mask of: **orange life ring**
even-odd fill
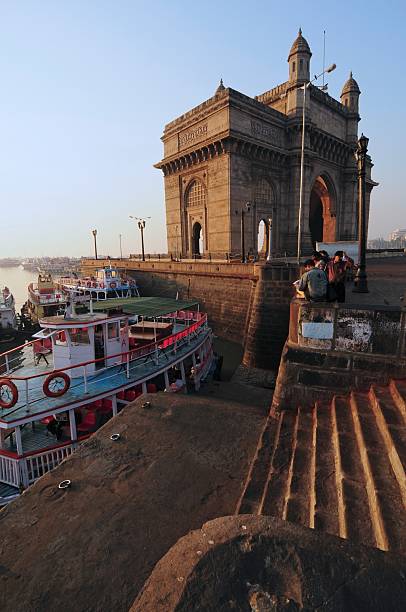
[[[111,282],[110,284],[110,288],[113,289],[115,289],[117,287],[117,283],[115,282]]]
[[[2,378],[4,379],[0,379],[0,407],[5,408],[9,408],[13,407],[16,403],[18,399],[18,390],[15,384],[11,380]],[[6,387],[6,389],[2,388]]]
[[[63,372],[53,372],[46,378],[43,384],[43,393],[49,397],[55,398],[61,396],[66,393],[70,386],[71,381],[69,376]],[[50,388],[50,384],[58,379],[63,380],[63,386],[59,388]]]

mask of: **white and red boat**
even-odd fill
[[[57,282],[60,289],[65,290],[74,290],[90,296],[96,301],[114,298],[120,298],[139,297],[138,287],[134,279],[128,278],[115,267],[109,266],[96,270],[95,276],[86,276],[80,277],[76,275],[60,277]]]
[[[49,273],[39,272],[37,283],[30,283],[28,287],[28,299],[24,308],[25,313],[35,324],[43,317],[63,313],[66,305],[66,292],[60,289]]]
[[[33,341],[0,355],[0,504],[8,501],[71,454],[77,446],[124,406],[140,395],[158,390],[178,391],[192,385],[198,390],[202,378],[206,376],[213,362],[212,337],[206,315],[195,309],[186,310],[191,304],[164,299],[161,310],[159,298],[140,298],[131,301],[139,304],[139,311],[131,314],[139,320],[135,325],[129,325],[129,315],[115,309],[110,312],[94,312],[91,300],[89,313],[79,314],[77,306],[89,302],[88,296],[79,296],[71,292],[65,314],[42,318],[40,322],[41,330],[35,334]],[[155,300],[152,317],[147,316],[151,300]]]

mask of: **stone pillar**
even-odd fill
[[[253,290],[254,294],[248,323],[243,360],[243,366],[273,370],[277,370],[285,341],[288,335],[289,325],[289,305],[294,292],[292,282],[297,279],[299,273],[296,265],[289,265],[273,263],[271,264],[259,264],[255,266],[258,280]]]

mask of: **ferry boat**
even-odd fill
[[[127,277],[120,273],[118,269],[111,265],[97,270],[95,276],[88,276],[80,277],[76,275],[61,277],[58,280],[58,286],[63,290],[75,290],[91,297],[96,301],[114,298],[119,298],[139,297],[139,291],[135,280]]]
[[[206,315],[193,308],[193,304],[158,298],[139,298],[132,300],[133,309],[131,315],[121,312],[110,304],[107,311],[95,310],[88,296],[78,295],[72,291],[68,297],[69,302],[64,315],[45,317],[40,320],[41,329],[33,337],[33,341],[0,355],[0,505],[8,502],[37,479],[52,469],[73,452],[79,443],[88,437],[124,406],[140,395],[158,390],[174,391],[185,390],[191,385],[198,389],[201,381],[208,373],[213,363],[212,334]],[[87,304],[89,312],[79,314],[79,308]],[[130,317],[137,320],[134,326],[129,323]]]
[[[28,287],[28,299],[23,309],[24,314],[28,316],[33,323],[37,323],[43,317],[55,315],[63,313],[66,305],[66,292],[59,288],[57,284],[53,279],[51,274],[43,272],[39,272],[37,283],[30,283]]]
[[[7,341],[14,338],[17,335],[18,325],[15,309],[15,301],[13,296],[8,287],[4,287],[0,293],[0,341]]]

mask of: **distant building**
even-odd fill
[[[389,234],[389,240],[391,241],[402,240],[406,240],[406,229],[397,229],[395,230]]]
[[[245,216],[245,249],[254,253],[267,250],[269,236],[268,227],[272,227],[272,246],[274,251],[295,253],[297,246],[303,101],[303,85],[309,82],[311,51],[300,30],[288,56],[288,80],[264,93],[253,98],[220,84],[212,97],[165,126],[163,137],[164,157],[156,166],[164,173],[168,250],[174,254],[190,255],[241,253],[241,213],[248,201],[251,207]],[[308,87],[306,101],[306,116],[303,213],[302,222],[302,253],[310,252],[317,241],[354,240],[357,236],[357,170],[354,155],[358,134],[360,88],[350,72],[338,102],[313,84]],[[367,211],[369,215],[370,192],[375,185],[371,178],[372,162],[367,156]],[[260,224],[265,230],[265,245],[260,245]]]

